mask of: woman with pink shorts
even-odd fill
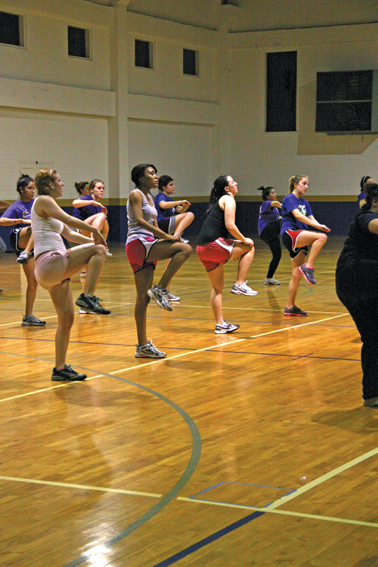
[[[59,173],[54,170],[42,169],[35,178],[35,186],[39,195],[33,205],[31,216],[31,224],[34,237],[35,275],[39,284],[49,292],[58,316],[58,326],[55,339],[55,366],[52,373],[52,381],[77,381],[86,379],[86,375],[77,372],[66,364],[66,355],[68,347],[71,329],[74,319],[74,306],[70,281],[70,277],[81,269],[84,265],[88,264],[88,273],[84,290],[75,303],[86,312],[100,314],[110,314],[109,310],[103,308],[94,294],[106,255],[106,242],[98,229],[70,216],[59,207],[55,200],[63,195],[63,185]],[[69,229],[69,226],[81,230],[88,230],[93,233],[93,240]],[[66,250],[62,237],[80,245]]]
[[[216,322],[215,333],[220,334],[230,333],[238,329],[240,325],[224,322],[222,308],[222,297],[224,282],[224,271],[223,266],[228,260],[239,259],[238,270],[236,282],[232,288],[230,293],[249,296],[257,295],[256,291],[252,290],[247,284],[246,277],[254,257],[254,242],[249,238],[245,238],[235,224],[235,215],[236,207],[235,196],[238,192],[237,184],[231,176],[220,176],[215,181],[210,197],[210,204],[206,212],[206,217],[198,238],[196,251],[199,258],[204,265],[212,285],[210,301]],[[229,232],[236,240],[227,238]]]
[[[131,178],[136,188],[130,192],[127,204],[128,230],[126,245],[126,254],[134,273],[137,294],[135,308],[135,318],[137,330],[138,342],[135,354],[135,358],[164,358],[166,353],[158,350],[147,338],[147,309],[150,299],[154,299],[158,306],[168,311],[172,311],[167,292],[167,288],[172,278],[185,261],[189,258],[192,250],[188,243],[183,243],[180,236],[171,235],[166,233],[158,227],[156,210],[153,197],[150,191],[158,187],[158,179],[156,167],[151,164],[139,164],[132,169]],[[153,285],[154,270],[158,260],[171,260],[157,285]]]

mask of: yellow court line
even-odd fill
[[[336,476],[345,471],[349,469],[378,454],[378,447],[368,452],[329,472],[301,487],[294,492],[288,495],[283,497],[269,505],[266,509],[272,510],[277,508],[296,498],[304,493]]]
[[[63,483],[50,481],[44,481],[32,479],[3,476],[0,476],[0,480],[5,480],[13,482],[26,483],[50,486],[66,488],[73,488],[83,490],[97,491],[109,493],[132,495],[139,496],[143,496],[155,498],[160,498],[164,495],[159,494],[136,491],[98,487],[87,485],[83,485],[67,483]]]
[[[252,336],[246,337],[220,344],[216,344],[211,346],[207,346],[201,349],[198,349],[171,356],[172,357],[161,359],[155,359],[149,362],[142,363],[134,366],[131,366],[104,374],[99,374],[93,377],[87,378],[86,381],[92,380],[102,376],[115,375],[123,372],[127,372],[172,360],[195,354],[209,350],[218,349],[227,346],[236,344],[244,341],[263,337],[292,329],[302,328],[349,315],[349,313],[343,314],[320,320],[282,328]],[[72,383],[68,383],[27,393],[14,396],[8,398],[0,399],[0,403],[20,398],[55,389],[55,388],[67,386]]]
[[[300,517],[310,519],[355,525],[378,528],[378,523],[367,522],[355,520],[333,517],[310,514],[282,510],[272,509],[268,507],[265,508],[234,504],[202,500],[195,498],[178,497],[177,500],[193,503],[198,503],[216,506],[253,511],[296,517]]]

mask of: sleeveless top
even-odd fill
[[[133,208],[128,199],[126,207],[127,211],[128,227],[127,239],[126,244],[132,241],[141,237],[149,237],[156,238],[153,233],[139,226],[136,222],[134,214]],[[139,188],[134,189],[141,193],[143,201],[142,205],[142,209],[143,217],[149,224],[154,225],[154,220],[157,216],[157,212],[156,208],[149,203],[145,195]]]
[[[204,245],[213,242],[220,237],[228,238],[228,234],[229,234],[225,225],[224,215],[224,211],[220,207],[218,201],[213,207],[208,215],[205,220],[200,231],[197,241],[197,245]]]
[[[67,252],[61,234],[64,227],[64,223],[54,218],[50,217],[44,218],[39,216],[35,211],[34,204],[31,213],[32,232],[34,239],[34,253],[35,257],[44,252],[55,251]],[[34,201],[36,202],[38,198]]]

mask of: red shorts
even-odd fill
[[[207,272],[213,271],[215,269],[220,265],[225,264],[231,256],[236,241],[232,239],[226,239],[220,236],[216,241],[203,245],[198,245],[195,249],[200,260],[203,264]]]
[[[131,265],[133,272],[135,273],[139,271],[148,266],[152,265],[155,269],[157,262],[148,262],[147,259],[149,254],[152,247],[158,240],[154,238],[148,237],[140,237],[142,238],[133,240],[126,245],[126,251],[127,257]]]

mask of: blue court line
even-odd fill
[[[185,557],[191,554],[215,541],[237,529],[250,522],[256,519],[265,514],[265,512],[259,512],[255,511],[255,512],[243,518],[205,538],[181,551],[167,559],[153,566],[154,567],[167,567],[179,561]]]

